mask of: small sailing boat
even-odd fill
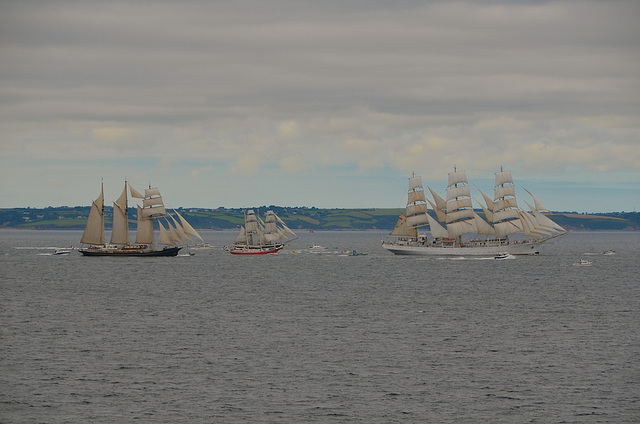
[[[177,256],[178,252],[190,241],[194,241],[193,236],[204,242],[195,229],[176,211],[180,223],[167,212],[158,188],[149,186],[143,195],[125,181],[124,189],[120,197],[113,204],[113,221],[111,239],[107,244],[105,237],[104,218],[104,193],[102,183],[100,195],[92,204],[87,223],[81,241],[82,245],[89,245],[78,250],[85,256]],[[137,206],[137,225],[135,242],[131,243],[129,238],[128,217],[128,201],[127,188],[132,198],[142,199],[144,207]],[[153,220],[158,220],[160,235],[159,246],[155,245]],[[169,231],[160,223],[159,219],[164,219]]]
[[[239,234],[234,243],[233,247],[229,250],[231,254],[244,255],[270,254],[276,253],[284,247],[289,242],[297,238],[296,234],[272,211],[267,211],[264,221],[251,209],[244,213],[244,226],[241,226]]]

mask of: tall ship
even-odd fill
[[[231,254],[246,255],[271,254],[276,253],[280,250],[288,243],[296,239],[296,234],[272,211],[267,211],[264,221],[251,209],[244,212],[244,225],[240,227],[240,232],[234,243],[233,247],[229,250]]]
[[[529,191],[525,190],[532,198],[534,206],[526,202],[529,211],[519,208],[517,202],[514,182],[510,171],[502,170],[495,174],[494,194],[493,198],[478,189],[486,204],[480,204],[484,218],[479,215],[473,208],[470,186],[465,172],[455,169],[449,174],[446,197],[442,197],[428,186],[433,201],[426,198],[421,177],[413,175],[409,178],[408,198],[405,213],[401,214],[394,228],[389,235],[394,241],[384,241],[382,246],[396,255],[425,255],[458,256],[473,255],[477,256],[505,254],[518,255],[534,255],[539,253],[539,245],[549,240],[567,234],[566,230],[551,220],[544,212],[551,212]],[[420,234],[418,229],[428,227],[430,234]],[[514,238],[519,233],[525,237]]]
[[[158,188],[149,186],[144,195],[125,182],[124,189],[121,195],[113,204],[113,221],[110,241],[106,242],[105,233],[104,210],[104,192],[102,183],[100,194],[96,200],[92,202],[88,220],[80,242],[86,247],[78,249],[84,256],[176,256],[180,250],[191,242],[197,245],[196,240],[204,241],[197,232],[186,220],[181,214],[174,210],[178,220],[167,211]],[[128,188],[132,198],[142,199],[143,207],[137,206],[137,225],[135,241],[131,241],[129,237],[129,223]],[[158,221],[160,235],[157,245],[154,239],[154,221]],[[161,220],[165,221],[166,229],[162,224]]]

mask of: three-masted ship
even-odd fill
[[[240,227],[240,232],[231,249],[229,250],[231,254],[246,255],[271,254],[276,253],[284,247],[289,242],[297,238],[296,234],[272,211],[267,211],[264,221],[257,215],[254,210],[250,209],[245,212],[244,217],[244,225]]]
[[[196,238],[204,242],[198,233],[184,218],[181,214],[174,210],[180,222],[167,212],[161,195],[158,188],[149,186],[143,195],[126,182],[121,196],[113,203],[113,221],[110,241],[106,243],[105,232],[104,209],[104,192],[102,183],[100,195],[92,204],[86,226],[80,242],[86,246],[78,249],[84,256],[176,256],[181,249]],[[127,188],[132,198],[142,199],[143,207],[137,206],[137,224],[135,241],[131,241],[129,237],[129,210]],[[158,221],[160,236],[157,246],[154,237],[154,220]],[[168,230],[161,224],[160,219],[165,220]]]
[[[465,171],[455,170],[448,174],[448,182],[446,198],[442,197],[429,187],[433,201],[426,199],[421,177],[413,175],[409,180],[408,200],[405,213],[401,215],[389,236],[396,240],[383,242],[383,247],[397,255],[432,255],[453,256],[476,255],[494,255],[505,252],[514,255],[531,255],[539,253],[539,245],[553,238],[566,234],[566,230],[547,217],[543,212],[550,212],[531,192],[527,191],[534,201],[534,207],[527,203],[530,211],[519,208],[516,199],[515,185],[510,171],[502,170],[495,174],[494,197],[492,198],[480,190],[486,205],[481,205],[485,220],[474,210],[469,183]],[[514,240],[508,236],[521,232],[527,238]],[[429,226],[430,236],[419,233],[419,228]],[[429,205],[433,211],[433,217],[429,212]],[[468,234],[472,238],[462,238]]]

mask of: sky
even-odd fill
[[[474,185],[491,194],[497,170],[511,169],[521,204],[529,200],[525,187],[553,211],[604,212],[640,210],[640,1],[457,1],[377,0],[91,1],[4,1],[0,3],[0,207],[89,206],[99,193],[102,180],[107,203],[118,198],[126,178],[137,190],[157,185],[169,207],[253,207],[268,205],[334,208],[405,207],[408,176],[421,174],[424,184],[445,195],[448,171],[466,170],[475,199],[482,200]]]

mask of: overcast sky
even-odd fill
[[[410,172],[423,176],[424,183],[444,194],[448,171],[464,169],[475,185],[491,193],[495,171],[511,169],[524,207],[526,187],[552,210],[588,212],[629,211],[640,209],[640,1],[333,1],[18,1],[0,2],[0,207],[91,205],[104,178],[106,201],[117,199],[125,178],[139,190],[150,183],[160,188],[169,207],[245,207],[265,205],[335,207],[404,207]]]

